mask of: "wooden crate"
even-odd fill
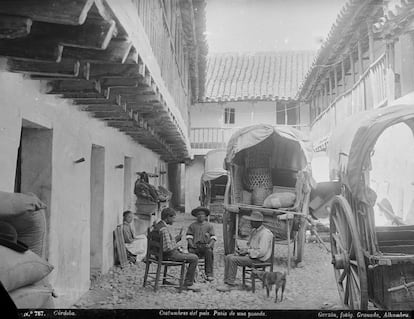
[[[389,292],[388,289],[402,285],[403,279],[407,283],[414,282],[414,263],[401,263],[397,264],[393,264],[389,266],[385,265],[377,266],[374,268],[368,270],[368,282],[369,296],[376,306],[388,310],[410,310],[414,309],[414,286],[405,289]]]
[[[375,227],[379,250],[382,253],[381,258],[389,263],[386,265],[374,265],[374,267],[368,267],[368,273],[369,295],[371,300],[379,307],[390,310],[410,310],[414,309],[414,286],[408,286],[404,288],[393,291],[387,291],[390,289],[403,286],[406,284],[414,282],[414,225],[407,226]]]

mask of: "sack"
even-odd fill
[[[4,217],[15,216],[28,212],[32,212],[36,211],[40,209],[45,209],[46,205],[34,194],[28,194],[14,193],[4,192],[0,191],[0,217]]]
[[[286,193],[274,193],[268,196],[264,201],[263,206],[269,208],[275,208],[290,207],[294,205],[296,199],[296,195],[295,194],[288,192],[284,192]]]
[[[27,286],[14,290],[10,292],[10,296],[15,304],[17,308],[22,309],[22,308],[26,309],[49,308],[47,305],[51,305],[52,299],[53,288],[47,284],[43,284],[35,283],[37,284]]]
[[[0,218],[0,219],[9,223],[16,229],[18,236],[18,240],[22,242],[28,246],[28,248],[41,257],[45,257],[46,253],[46,231],[47,231],[45,211],[43,209],[33,212],[27,212],[23,214],[16,216],[5,218]]]
[[[12,291],[18,288],[36,283],[48,275],[52,271],[54,267],[45,260],[29,250],[24,253],[20,253],[3,246],[0,246],[0,280],[7,291]]]

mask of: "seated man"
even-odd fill
[[[163,240],[163,255],[166,260],[177,261],[184,261],[189,263],[189,265],[184,282],[184,288],[195,291],[200,291],[200,288],[194,284],[195,273],[198,263],[198,256],[194,254],[190,253],[183,253],[181,248],[176,244],[182,239],[182,233],[174,237],[169,230],[168,225],[172,225],[175,219],[176,213],[173,209],[169,208],[164,208],[161,213],[161,221],[154,225],[154,230],[158,231],[161,233]]]
[[[199,257],[205,257],[205,273],[208,281],[213,281],[213,263],[214,257],[213,252],[214,246],[216,239],[214,228],[210,223],[206,221],[206,217],[210,214],[210,210],[204,207],[199,207],[192,210],[191,214],[197,218],[197,221],[190,225],[187,231],[186,236],[188,243],[188,251],[195,254]]]
[[[232,254],[226,255],[224,259],[225,264],[224,275],[224,281],[225,285],[216,289],[220,291],[229,291],[238,285],[235,282],[237,271],[237,266],[251,266],[255,262],[267,262],[271,256],[273,233],[263,225],[263,214],[259,211],[253,211],[250,216],[243,217],[250,220],[252,229],[249,238],[246,249],[240,249],[236,246],[236,253]]]
[[[145,257],[147,244],[147,240],[145,235],[135,236],[132,226],[133,217],[133,213],[130,211],[125,211],[123,214],[123,222],[122,229],[125,245],[127,252],[128,260],[134,263],[141,260]]]

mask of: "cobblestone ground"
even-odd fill
[[[104,309],[123,308],[141,309],[146,308],[200,308],[237,309],[340,309],[340,302],[337,291],[329,255],[326,250],[313,243],[307,243],[305,249],[304,264],[303,268],[292,268],[287,278],[287,283],[285,291],[285,297],[282,302],[274,303],[274,289],[270,298],[266,298],[266,291],[262,287],[260,281],[257,285],[256,293],[246,290],[234,290],[230,292],[217,292],[216,287],[223,284],[223,274],[224,268],[223,255],[222,224],[214,224],[218,238],[215,249],[215,281],[208,283],[200,283],[203,288],[201,292],[184,291],[180,293],[173,287],[162,287],[155,293],[151,287],[143,288],[143,280],[145,265],[143,262],[122,268],[114,267],[106,274],[98,278],[92,285],[91,289],[75,304],[73,308],[100,308]],[[275,254],[275,271],[284,271],[287,267],[287,246],[276,245]],[[186,227],[195,219],[191,216],[180,214],[174,226],[178,232],[181,227]],[[241,280],[241,270],[237,278]]]

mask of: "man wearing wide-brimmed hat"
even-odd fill
[[[186,238],[188,242],[188,251],[195,254],[200,257],[205,257],[205,272],[207,281],[213,281],[213,268],[214,256],[213,252],[215,241],[217,240],[214,229],[213,225],[206,221],[207,216],[209,216],[210,212],[208,208],[200,206],[192,210],[191,214],[197,218],[197,221],[191,224],[188,229],[186,234]]]
[[[263,215],[260,211],[252,211],[251,215],[243,217],[250,221],[252,228],[246,249],[240,249],[236,247],[235,254],[226,255],[224,259],[225,263],[224,276],[224,286],[216,288],[220,291],[228,291],[237,287],[235,280],[238,266],[251,266],[256,261],[268,261],[271,255],[273,236],[272,232],[263,225],[264,220]]]

